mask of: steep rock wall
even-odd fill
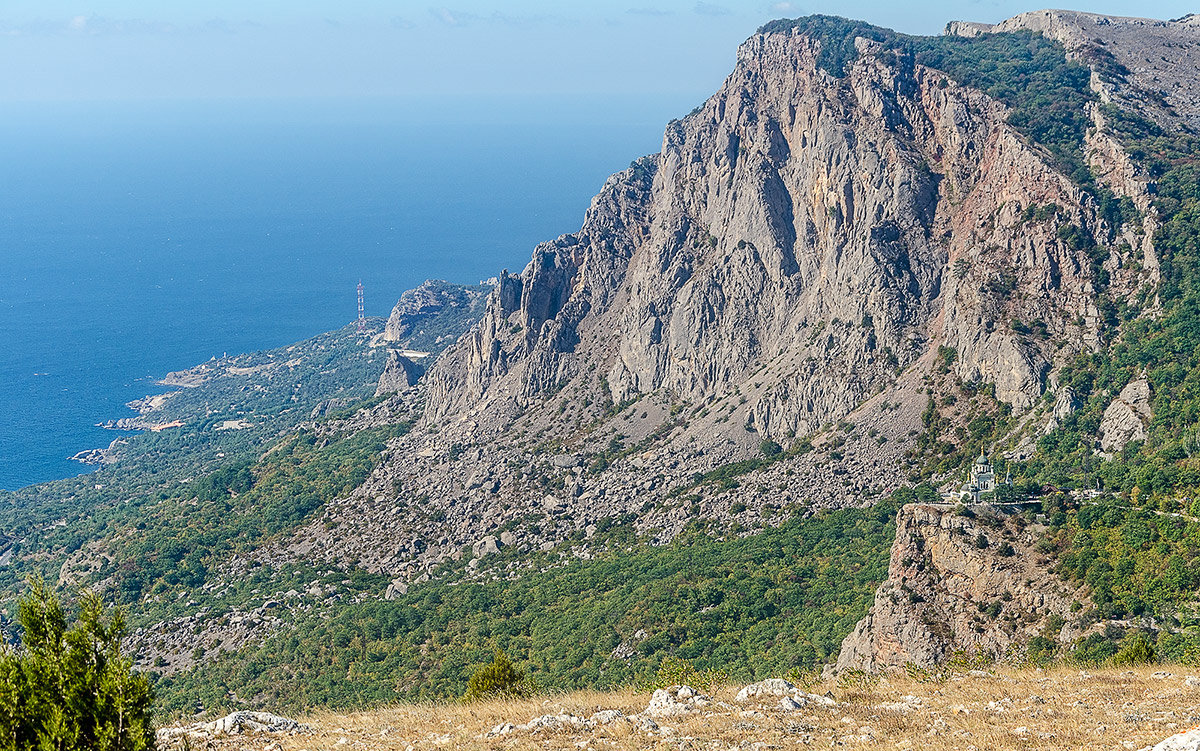
[[[739,49],[737,68],[719,92],[692,115],[668,125],[661,153],[612,178],[590,208],[581,231],[540,246],[521,277],[506,276],[491,298],[485,320],[431,372],[429,415],[435,421],[499,401],[518,411],[548,389],[560,388],[578,374],[581,357],[601,368],[614,402],[666,388],[689,402],[728,391],[762,363],[785,363],[753,408],[753,423],[767,435],[803,434],[847,414],[937,343],[958,350],[957,368],[963,379],[995,382],[998,396],[1021,410],[1038,398],[1055,354],[1014,335],[1009,320],[1044,320],[1052,334],[1078,348],[1095,344],[1097,319],[1085,255],[1065,247],[1055,232],[1065,223],[1103,232],[1088,200],[1004,123],[1005,110],[987,97],[907,61],[866,54],[839,80],[816,65],[819,43],[799,34],[755,35]],[[1021,217],[1027,206],[1058,205],[1051,219],[1033,223]]]
[[[1002,657],[1009,649],[1020,648],[1038,635],[1068,644],[1079,634],[1067,623],[1073,618],[1072,603],[1086,597],[1048,571],[1046,559],[1034,548],[1041,527],[1024,525],[1021,516],[974,505],[976,516],[957,515],[951,506],[907,505],[899,513],[887,580],[878,588],[872,609],[843,642],[835,669],[884,670],[902,668],[909,664],[929,666],[943,662],[957,650]],[[1053,628],[1056,617],[1060,627]]]

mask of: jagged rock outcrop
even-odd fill
[[[389,316],[383,332],[373,343],[388,347],[384,370],[377,387],[377,396],[401,392],[416,385],[429,362],[471,328],[482,316],[492,285],[488,283],[472,286],[457,285],[438,280],[427,280],[418,287],[404,292]]]
[[[1146,439],[1146,427],[1152,416],[1150,385],[1145,376],[1129,382],[1105,410],[1100,425],[1100,437],[1101,449],[1108,453],[1120,452],[1130,441]]]
[[[420,377],[424,373],[424,369],[406,356],[393,349],[388,351],[384,369],[379,381],[376,394],[380,395],[399,392],[416,385]]]
[[[983,505],[970,506],[970,515],[956,514],[953,506],[915,504],[902,507],[897,520],[897,531],[890,558],[888,577],[878,590],[871,609],[842,644],[835,670],[858,669],[872,671],[902,668],[909,663],[925,667],[943,662],[957,650],[1000,657],[1038,635],[1067,644],[1080,634],[1071,624],[1073,601],[1087,598],[1048,571],[1046,559],[1034,547],[1041,527],[1026,524],[1023,516]]]

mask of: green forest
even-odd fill
[[[225,656],[198,670],[158,682],[165,711],[184,712],[199,699],[206,706],[221,705],[229,691],[255,696],[269,706],[292,709],[321,705],[344,707],[401,699],[458,697],[464,693],[472,668],[488,661],[498,647],[523,665],[542,689],[624,686],[652,675],[667,655],[687,660],[698,669],[715,668],[741,680],[819,665],[835,657],[842,639],[866,612],[878,584],[886,577],[888,551],[894,535],[894,504],[819,513],[811,518],[796,517],[748,538],[726,538],[698,523],[667,546],[636,545],[628,553],[619,545],[589,561],[551,553],[519,556],[528,569],[517,578],[464,579],[460,570],[444,572],[436,586],[418,586],[393,601],[372,600],[299,621],[297,625],[240,654]],[[629,525],[608,526],[593,544],[637,541]],[[511,559],[502,554],[485,558],[489,571],[501,572]],[[627,658],[612,655],[623,642],[631,647]]]

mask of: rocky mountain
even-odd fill
[[[276,556],[311,555],[344,565],[352,560],[405,586],[428,579],[438,566],[504,549],[546,550],[591,532],[606,520],[634,514],[639,532],[665,543],[697,518],[753,530],[780,511],[868,504],[921,475],[922,457],[982,436],[1015,460],[1031,457],[1037,436],[1055,430],[1077,407],[1073,390],[1059,381],[1064,365],[1105,350],[1116,333],[1113,309],[1154,312],[1161,265],[1154,241],[1162,223],[1152,174],[1123,144],[1111,107],[1148,114],[1164,127],[1185,131],[1194,125],[1186,92],[1194,74],[1177,56],[1200,42],[1193,19],[1163,22],[1051,11],[1024,14],[994,28],[951,23],[944,45],[969,60],[974,39],[1054,39],[1086,73],[1079,91],[1078,171],[1072,172],[1059,144],[1018,125],[1027,114],[945,61],[862,25],[833,36],[820,19],[770,24],[740,46],[735,69],[715,96],[665,130],[663,148],[607,180],[577,231],[540,245],[521,274],[502,273],[479,322],[440,357],[411,393],[425,415],[357,493],[337,502]],[[1028,641],[1085,594],[1029,562],[1034,534],[1009,530],[1016,561],[966,544],[986,533],[938,512],[909,509],[899,526],[946,557],[922,573],[899,535],[891,572],[874,609],[851,638],[843,663],[870,667],[941,659],[953,650],[990,645],[993,652]],[[1095,441],[1108,454],[1145,437],[1152,395],[1144,379],[1113,395]],[[930,621],[954,625],[908,645],[897,634]],[[1003,596],[1011,617],[982,624],[979,613]],[[1081,636],[1067,627],[1052,638],[1068,641]]]
[[[1200,230],[1193,175],[1189,70],[1181,62],[1197,42],[1198,25],[1050,11],[1021,15],[996,27],[954,23],[941,38],[908,37],[867,24],[819,16],[767,24],[739,48],[735,68],[715,95],[666,128],[660,153],[640,158],[605,182],[578,230],[537,246],[526,269],[473,288],[432,281],[402,296],[383,330],[368,340],[342,331],[337,349],[382,371],[371,399],[293,391],[287,356],[268,370],[286,415],[249,440],[243,406],[210,413],[205,388],[257,399],[256,372],[240,361],[149,414],[156,420],[181,403],[204,403],[205,431],[244,436],[235,453],[209,452],[202,473],[176,462],[168,476],[147,469],[117,489],[75,482],[37,513],[7,524],[0,583],[13,588],[19,571],[57,571],[62,582],[97,585],[134,603],[140,666],[160,673],[172,711],[187,712],[197,696],[240,704],[239,687],[294,705],[453,694],[470,660],[502,642],[567,687],[634,679],[669,654],[750,673],[830,663],[847,633],[838,668],[872,670],[931,664],[958,653],[1112,654],[1126,630],[1144,629],[1181,655],[1193,625],[1177,608],[1200,583],[1195,553],[1200,511],[1185,490],[1200,482],[1200,444],[1192,424],[1195,376],[1194,237]],[[941,498],[982,450],[1017,479],[977,504]],[[314,382],[329,387],[347,374],[322,358]],[[185,433],[166,433],[154,445],[167,457]],[[586,637],[564,644],[562,628]]]
[[[850,52],[841,70],[824,60],[835,40],[799,23],[767,26],[740,47],[736,67],[719,92],[689,115],[667,126],[662,150],[610,178],[587,212],[580,230],[539,246],[521,275],[501,274],[480,322],[435,362],[417,388],[425,418],[354,496],[331,506],[293,545],[339,562],[355,559],[389,575],[414,578],[502,528],[525,547],[551,546],[604,519],[635,511],[640,527],[667,541],[696,516],[753,524],[774,508],[862,505],[894,489],[915,474],[913,451],[931,400],[943,416],[949,439],[971,419],[1002,406],[1019,420],[1048,421],[1040,405],[1063,363],[1104,346],[1107,304],[1131,304],[1155,282],[1152,210],[1116,224],[1088,188],[1072,181],[1049,151],[1009,122],[1011,107],[877,38],[849,33]],[[1147,181],[1108,132],[1099,107],[1089,102],[1086,159],[1112,196],[1149,207]],[[986,385],[993,406],[953,407],[960,384]],[[756,483],[710,482],[727,467],[754,465]],[[761,446],[781,448],[778,460],[764,461]],[[330,531],[351,519],[353,537]],[[1096,89],[1115,85],[1096,72]]]

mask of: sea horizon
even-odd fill
[[[432,277],[467,284],[524,267],[535,244],[577,229],[592,197],[610,175],[641,155],[658,151],[664,125],[702,101],[702,94],[661,96],[421,97],[389,99],[185,100],[106,102],[18,102],[0,128],[0,152],[10,172],[0,191],[0,342],[6,353],[0,373],[0,489],[9,490],[89,471],[69,458],[80,451],[106,446],[117,435],[95,424],[130,415],[125,403],[162,389],[154,383],[166,374],[219,356],[279,347],[343,326],[356,316],[355,287],[360,279],[366,288],[366,315],[386,318],[400,293]]]

